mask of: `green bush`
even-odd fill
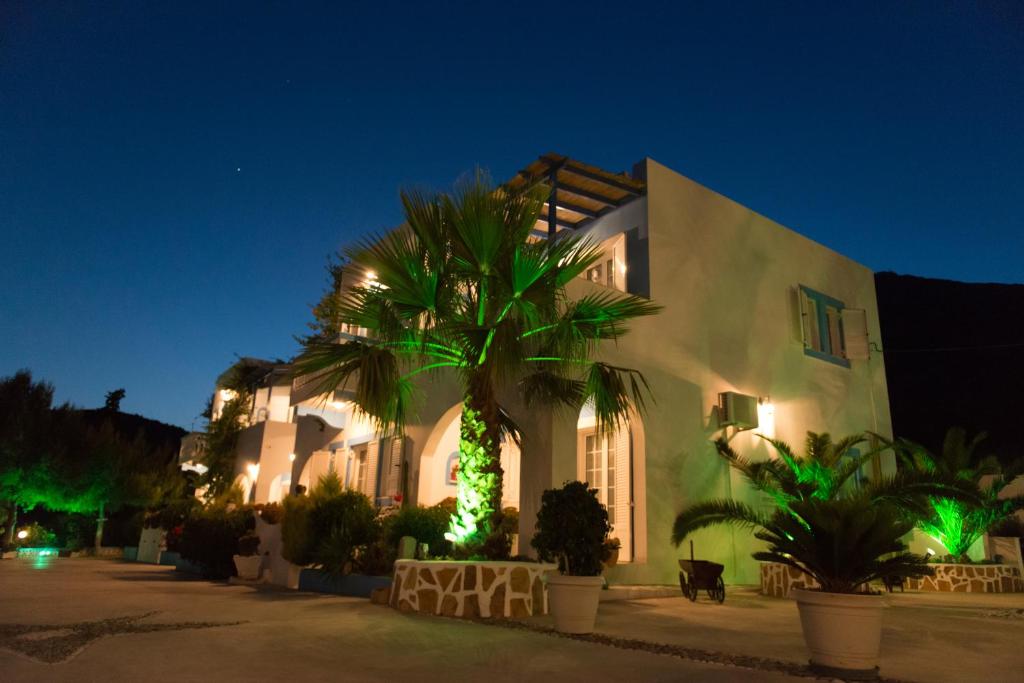
[[[358,548],[372,544],[379,538],[380,530],[374,507],[369,498],[363,494],[352,490],[345,490],[335,496],[316,498],[309,516],[310,528],[316,541],[312,555],[313,564],[328,572],[338,574],[348,573]]]
[[[553,489],[544,491],[536,525],[536,532],[532,544],[543,561],[557,561],[560,573],[576,576],[597,576],[601,574],[605,557],[605,543],[609,530],[607,510],[598,500],[596,490],[588,489],[584,482],[574,481],[565,483],[561,489]]]
[[[23,538],[19,538],[18,534],[15,535],[14,542],[15,547],[24,547],[28,548],[39,547],[51,547],[55,546],[57,542],[57,538],[56,534],[40,525],[37,521],[18,531],[27,531],[27,535]]]
[[[396,548],[401,538],[407,536],[415,538],[417,542],[428,544],[432,556],[445,556],[451,553],[451,543],[444,538],[451,514],[447,508],[439,504],[431,507],[406,505],[400,508],[397,513],[384,520],[384,537],[389,547]]]
[[[380,540],[380,524],[376,518],[376,510],[368,497],[356,491],[344,490],[336,474],[331,472],[321,477],[309,496],[287,496],[283,506],[282,525],[283,557],[294,564],[315,566],[332,573],[347,573],[355,569],[380,571],[387,563],[387,549],[374,547]]]
[[[240,538],[254,528],[253,510],[248,507],[233,508],[214,506],[209,508],[194,511],[184,523],[178,546],[182,558],[200,566],[205,577],[215,579],[225,579],[235,574],[233,556],[239,552],[238,543]]]
[[[305,496],[291,495],[285,498],[283,502],[282,529],[282,556],[290,562],[297,565],[304,566],[312,563],[313,543],[313,536],[309,517],[314,504],[311,498]]]

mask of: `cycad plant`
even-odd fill
[[[599,260],[600,251],[575,235],[538,242],[530,237],[549,191],[541,186],[520,194],[497,188],[479,173],[449,194],[402,193],[406,221],[403,228],[362,241],[343,253],[351,264],[373,272],[376,278],[343,292],[330,308],[337,323],[368,329],[367,337],[344,340],[317,335],[304,339],[304,350],[296,364],[296,372],[314,378],[319,392],[351,389],[355,406],[378,423],[378,429],[400,433],[412,414],[416,376],[426,372],[449,373],[463,388],[456,512],[451,519],[450,539],[468,547],[480,547],[500,521],[502,478],[500,452],[502,437],[518,430],[498,399],[503,392],[518,391],[527,404],[561,404],[575,409],[592,400],[599,425],[609,431],[626,418],[631,405],[642,410],[647,386],[639,372],[593,360],[599,342],[620,337],[631,319],[655,313],[658,308],[646,299],[609,290],[569,300],[565,286]]]
[[[856,593],[873,580],[899,578],[917,578],[932,574],[925,557],[909,553],[902,539],[913,527],[913,518],[891,500],[878,500],[867,491],[862,490],[849,495],[832,499],[812,498],[791,502],[786,510],[778,509],[771,515],[757,521],[758,531],[753,535],[768,544],[768,550],[753,553],[753,557],[758,560],[780,563],[797,568],[816,580],[826,593]]]
[[[805,457],[797,457],[786,443],[769,439],[780,457],[755,463],[738,455],[723,438],[715,442],[719,454],[748,480],[753,488],[770,496],[777,508],[766,514],[743,502],[726,499],[706,501],[690,506],[678,515],[673,526],[672,542],[678,546],[687,536],[703,528],[723,524],[753,529],[755,537],[767,542],[770,549],[753,554],[755,559],[779,562],[797,567],[816,578],[827,592],[855,592],[860,584],[882,576],[920,576],[926,574],[925,558],[909,554],[902,538],[927,511],[928,496],[942,495],[959,500],[970,500],[973,494],[954,479],[932,472],[903,471],[891,476],[855,483],[850,481],[856,471],[878,450],[859,455],[851,455],[852,449],[865,440],[860,434],[833,442],[828,434],[808,432]]]
[[[972,544],[992,527],[1024,507],[1024,496],[1000,498],[1000,494],[1021,467],[1019,462],[1005,471],[994,456],[982,457],[976,452],[986,433],[979,433],[969,440],[964,429],[955,427],[948,430],[940,453],[933,453],[921,445],[902,438],[890,444],[896,453],[902,466],[910,471],[940,476],[958,481],[961,485],[974,493],[975,499],[961,499],[944,496],[928,496],[928,511],[918,522],[918,528],[942,543],[955,558],[963,560]],[[983,486],[983,480],[990,478]]]

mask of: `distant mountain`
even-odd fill
[[[161,449],[167,449],[176,458],[181,439],[188,432],[177,426],[168,424],[139,415],[126,413],[101,408],[99,409],[82,409],[80,413],[87,424],[98,427],[105,420],[111,420],[114,428],[119,434],[128,439],[133,439],[141,432],[154,451]]]
[[[984,430],[990,436],[981,446],[982,453],[996,454],[1004,463],[1024,455],[1024,440],[1020,431],[1024,412],[1024,285],[967,283],[882,272],[875,276],[889,395],[895,434],[920,442],[932,449],[940,449],[945,431],[949,426],[962,426],[972,433]]]

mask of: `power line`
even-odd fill
[[[930,348],[915,348],[893,349],[891,348],[881,349],[873,341],[870,345],[873,350],[882,353],[920,353],[943,352],[961,352],[1005,349],[1024,348],[1024,342],[1016,343],[987,345],[967,346],[938,347]]]

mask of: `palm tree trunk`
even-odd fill
[[[457,508],[452,530],[457,542],[467,545],[478,545],[483,543],[500,520],[503,476],[500,459],[501,449],[499,409],[491,384],[483,379],[473,382],[464,400],[460,428],[460,453],[457,477]]]

